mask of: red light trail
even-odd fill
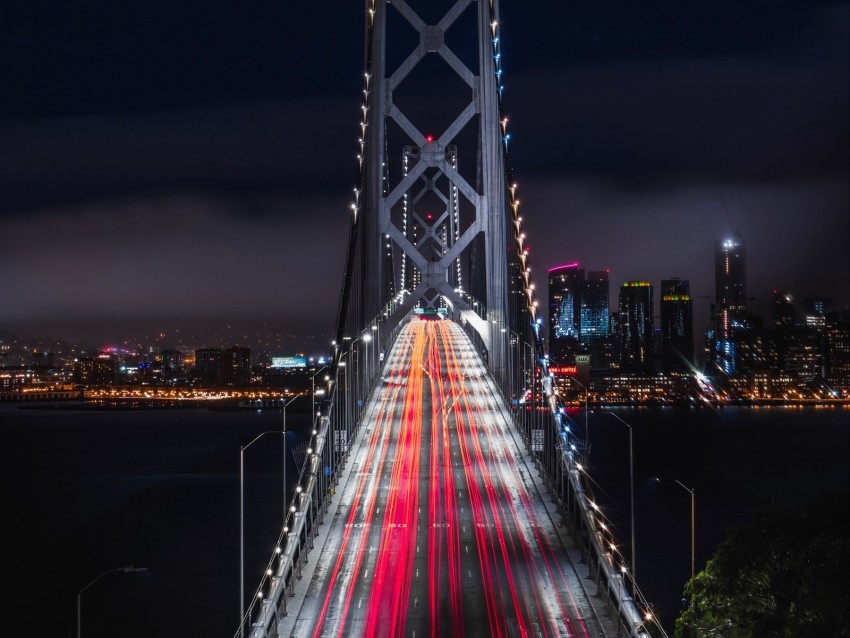
[[[391,637],[412,636],[567,636],[584,637],[594,635],[584,621],[591,613],[583,590],[575,588],[578,580],[530,475],[534,467],[526,464],[516,444],[507,415],[480,358],[459,326],[449,321],[418,320],[407,324],[385,365],[381,385],[367,408],[367,431],[352,453],[350,479],[339,490],[338,514],[295,623],[297,635]]]

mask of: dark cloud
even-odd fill
[[[675,61],[595,65],[581,69],[521,77],[517,82],[517,94],[531,99],[518,99],[512,109],[515,133],[512,152],[526,159],[520,167],[532,172],[607,174],[640,183],[658,173],[689,172],[726,179],[757,179],[795,177],[846,172],[848,165],[848,92],[845,69],[827,69],[735,59]]]
[[[124,200],[105,200],[23,216],[0,218],[0,236],[19,239],[5,244],[0,256],[0,271],[11,274],[3,282],[4,299],[15,301],[3,307],[3,319],[15,323],[52,317],[72,319],[93,319],[111,316],[139,317],[266,316],[281,320],[303,318],[306,308],[314,317],[332,317],[335,310],[348,224],[348,212],[327,198],[302,196],[257,198],[247,203],[237,198],[226,199],[193,194],[179,196],[135,197]]]
[[[249,106],[160,113],[141,113],[0,122],[0,135],[7,144],[0,161],[0,187],[6,195],[0,205],[0,213],[13,213],[74,200],[147,191],[185,190],[218,192],[287,191],[334,191],[354,182],[356,145],[350,134],[358,122],[356,97],[350,99],[304,98]]]
[[[348,221],[346,207],[354,181],[362,48],[362,5],[321,10],[314,4],[200,5],[159,1],[136,7],[97,0],[82,7],[47,0],[21,5],[2,27],[4,101],[0,105],[0,271],[8,274],[0,282],[0,324],[33,325],[46,318],[138,320],[142,316],[272,316],[304,325],[332,324],[342,273]],[[750,293],[762,304],[770,287],[785,287],[797,295],[832,294],[839,305],[848,305],[848,168],[850,3],[678,3],[534,6],[503,2],[502,15],[507,111],[511,121],[513,165],[519,180],[539,288],[547,266],[576,259],[589,268],[611,268],[612,285],[631,278],[690,277],[695,295],[712,294],[713,244],[738,225],[749,247]],[[426,85],[398,97],[423,105],[430,89]],[[413,119],[426,130],[437,110],[425,109]]]
[[[616,305],[619,285],[628,280],[648,280],[658,287],[661,279],[677,276],[690,280],[692,294],[697,297],[695,319],[698,327],[707,328],[709,299],[714,295],[714,242],[739,230],[747,243],[748,295],[755,297],[750,308],[767,317],[772,317],[772,288],[795,292],[797,297],[821,295],[834,297],[837,305],[846,307],[850,301],[848,278],[850,271],[850,216],[840,213],[850,208],[846,179],[786,183],[689,183],[681,179],[677,186],[658,186],[649,192],[621,188],[612,178],[541,179],[520,184],[537,282],[545,284],[545,268],[560,263],[578,261],[581,267],[593,270],[610,269],[612,304]],[[547,300],[543,284],[542,301]]]

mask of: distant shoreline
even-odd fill
[[[10,406],[16,405],[19,410],[34,410],[41,411],[45,410],[68,411],[134,411],[168,409],[204,409],[216,411],[280,409],[279,399],[254,400],[232,399],[205,400],[201,399],[133,399],[66,400],[10,402],[6,404]],[[293,406],[290,410],[299,411],[299,406]]]
[[[108,399],[78,399],[10,401],[4,403],[22,410],[95,411],[125,411],[163,409],[204,409],[216,411],[280,409],[280,399],[174,399],[152,398],[112,398]],[[649,408],[732,408],[751,407],[758,408],[781,407],[815,407],[819,408],[834,407],[850,407],[850,400],[816,401],[799,401],[740,401],[725,403],[698,404],[686,403],[658,404],[589,404],[594,408],[624,408],[628,409]],[[566,410],[581,409],[576,406],[568,406]],[[299,410],[298,406],[293,406],[293,410]]]

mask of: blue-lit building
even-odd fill
[[[578,262],[554,267],[548,271],[548,282],[550,333],[550,356],[562,364],[573,363],[574,356],[578,348],[581,323],[580,302],[580,284],[584,279],[584,271],[578,268]]]
[[[746,279],[746,255],[744,242],[739,238],[717,241],[715,252],[715,299],[712,305],[712,314],[714,338],[709,357],[709,372],[720,372],[726,375],[732,375],[736,369],[736,332],[745,329],[747,310]]]
[[[591,367],[596,368],[607,367],[606,355],[609,338],[609,323],[610,319],[609,300],[609,273],[605,271],[588,271],[584,280],[580,281],[579,290],[579,336],[581,349],[591,355]]]

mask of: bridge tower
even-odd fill
[[[508,346],[504,334],[514,323],[509,311],[509,255],[514,243],[507,236],[506,202],[508,198],[504,158],[505,132],[500,110],[501,74],[498,49],[498,8],[496,0],[418,0],[367,0],[363,118],[361,122],[359,185],[352,205],[354,217],[344,300],[352,299],[349,309],[342,309],[338,338],[362,329],[383,312],[386,336],[415,307],[445,306],[475,335],[497,378],[506,375]],[[395,295],[397,302],[392,313],[385,311]]]
[[[571,422],[557,396],[544,347],[525,241],[508,145],[507,119],[502,111],[502,71],[499,38],[498,0],[366,0],[362,118],[359,131],[358,174],[351,207],[352,217],[332,362],[328,365],[307,453],[274,554],[247,611],[243,613],[238,636],[276,637],[312,549],[357,439],[365,425],[366,437],[383,438],[369,432],[375,409],[385,391],[397,392],[409,382],[384,383],[385,355],[409,313],[416,307],[444,309],[465,328],[473,344],[481,349],[498,390],[489,383],[486,396],[507,401],[512,423],[571,525],[592,578],[616,615],[617,631],[624,629],[631,638],[649,638],[634,600],[640,590],[626,588],[625,570],[615,571],[614,543],[606,542],[581,464],[586,447],[569,427]],[[325,609],[311,608],[304,617],[308,623],[325,616]],[[421,372],[426,367],[409,360],[400,367]],[[443,385],[419,379],[412,382],[435,387]],[[389,353],[398,370],[398,348]],[[480,435],[498,436],[495,426]],[[418,528],[412,521],[404,535]],[[441,324],[456,334],[456,326]]]

